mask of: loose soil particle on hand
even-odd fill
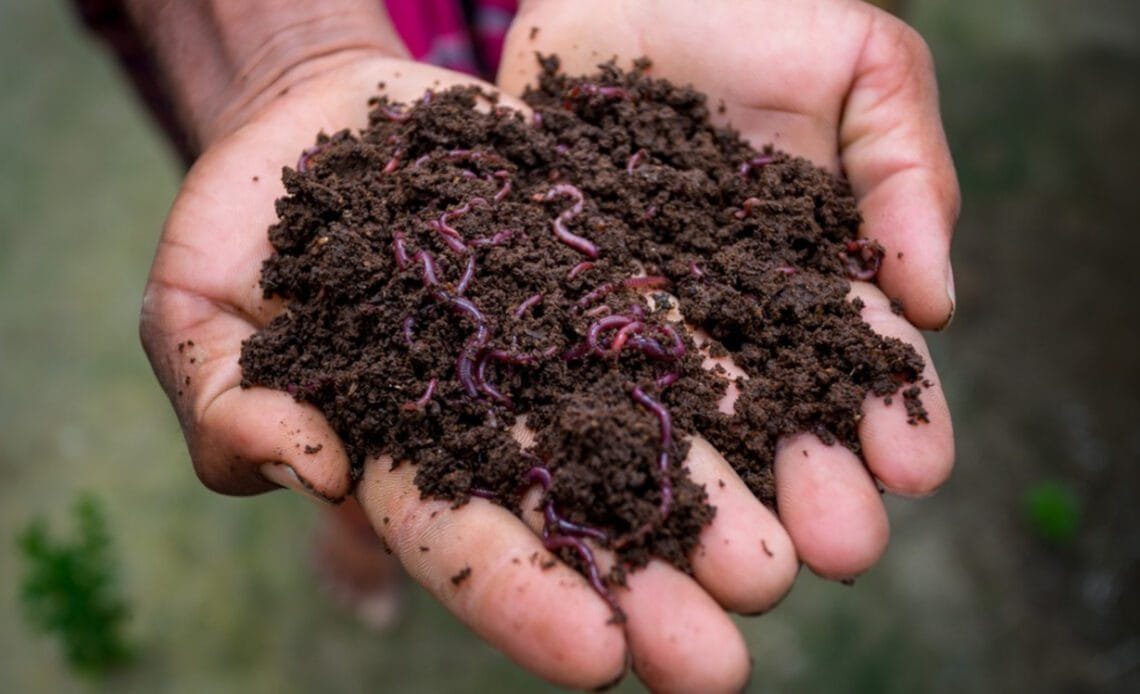
[[[704,95],[648,76],[644,62],[627,74],[608,64],[590,78],[567,78],[548,57],[539,84],[523,97],[534,113],[524,117],[470,86],[429,94],[411,106],[374,98],[368,129],[321,137],[283,177],[288,195],[277,202],[278,222],[268,230],[274,252],[262,269],[264,294],[285,298],[289,308],[242,346],[243,385],[279,388],[321,409],[344,441],[357,474],[366,456],[382,453],[417,464],[416,482],[424,496],[464,503],[474,494],[521,513],[522,492],[541,484],[549,547],[588,576],[593,566],[581,548],[583,538],[614,550],[619,560],[607,580],[617,581],[656,555],[689,572],[689,556],[716,511],[683,465],[687,434],[701,433],[719,449],[758,498],[774,509],[773,458],[778,438],[805,430],[860,454],[857,427],[864,397],[902,393],[909,422],[926,421],[917,386],[924,362],[908,344],[875,334],[860,318],[861,301],[847,299],[851,277],[873,278],[884,249],[855,239],[861,221],[848,185],[805,161],[769,149],[758,153],[731,130],[711,126]],[[729,357],[746,372],[731,416],[717,410],[729,379],[724,369],[707,370],[688,330],[668,317],[673,296],[687,323],[708,336],[708,354]],[[535,444],[524,451],[509,432],[521,418],[536,433]]]

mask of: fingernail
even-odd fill
[[[300,492],[310,497],[330,505],[336,505],[340,501],[321,494],[313,486],[298,476],[296,472],[290,465],[283,463],[267,463],[260,466],[259,472],[267,480],[285,488]]]
[[[950,304],[950,312],[945,322],[940,329],[948,328],[952,322],[956,311],[956,294],[954,276],[952,265],[948,261],[947,270],[947,276],[946,281],[947,293]]]

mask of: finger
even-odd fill
[[[868,466],[888,491],[909,496],[928,495],[947,480],[952,470],[954,458],[954,439],[949,409],[929,351],[919,331],[901,316],[892,313],[888,299],[876,286],[867,283],[854,282],[851,294],[863,300],[862,318],[879,334],[896,338],[913,346],[923,358],[926,366],[921,379],[931,385],[921,391],[921,399],[929,421],[909,423],[902,396],[894,395],[889,406],[883,397],[869,396],[862,406],[863,416],[859,426],[860,439]]]
[[[749,656],[741,635],[727,615],[708,592],[695,580],[662,561],[654,559],[647,566],[627,573],[626,586],[612,588],[612,596],[625,615],[624,629],[635,672],[649,689],[656,692],[702,692],[739,691],[746,681],[750,670]],[[541,490],[535,486],[523,500],[524,519],[535,533],[541,532],[543,518],[540,509]],[[612,552],[593,548],[599,569],[604,575],[615,562]]]
[[[814,435],[804,433],[779,442],[775,460],[777,502],[781,518],[802,561],[820,576],[836,579],[852,578],[866,571],[881,557],[887,545],[889,527],[885,509],[872,479],[857,456],[841,445],[826,446]]]
[[[724,611],[696,581],[659,560],[652,560],[647,566],[628,575],[626,588],[617,590],[616,597],[627,617],[626,632],[635,671],[646,687],[655,692],[740,692],[747,682],[751,667],[747,648],[740,633]]]
[[[942,328],[953,314],[955,298],[949,255],[950,241],[959,210],[961,196],[939,113],[938,96],[932,58],[920,35],[886,13],[876,13],[856,66],[855,77],[843,113],[840,128],[840,156],[864,217],[863,235],[877,240],[888,250],[877,280],[888,294],[904,299],[907,317],[920,328]]]
[[[717,509],[713,521],[701,532],[700,545],[692,556],[694,574],[698,582],[722,607],[743,614],[758,614],[775,606],[791,588],[800,567],[792,541],[779,519],[756,498],[723,457],[703,438],[695,436],[690,439],[690,449],[686,465],[694,482],[705,487],[709,503]]]
[[[374,527],[401,560],[409,574],[474,631],[519,664],[555,684],[576,688],[597,688],[620,679],[626,667],[626,645],[620,628],[611,622],[611,609],[589,586],[584,578],[560,562],[547,563],[552,558],[536,535],[506,509],[479,498],[455,510],[446,501],[423,501],[414,482],[415,469],[407,463],[392,471],[390,458],[368,460],[356,495]]]

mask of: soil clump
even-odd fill
[[[582,571],[600,592],[655,555],[689,572],[689,556],[716,511],[683,466],[687,434],[701,433],[721,452],[757,497],[774,508],[773,459],[778,438],[806,430],[860,454],[857,427],[864,397],[901,394],[911,423],[924,421],[919,384],[924,362],[909,345],[875,334],[860,316],[860,301],[847,299],[851,279],[873,279],[884,249],[856,238],[861,220],[848,185],[805,160],[747,145],[734,130],[711,126],[705,97],[692,89],[649,77],[644,62],[628,73],[608,64],[587,78],[560,75],[556,58],[545,58],[540,83],[523,97],[533,116],[495,105],[494,97],[470,87],[430,93],[411,106],[374,98],[368,129],[321,137],[283,177],[288,195],[277,202],[278,222],[268,230],[274,252],[262,269],[264,292],[287,300],[288,309],[242,346],[243,385],[279,388],[321,409],[345,443],[357,472],[365,457],[383,452],[417,465],[416,482],[424,496],[463,502],[481,496],[519,513],[524,490],[541,485],[545,545]],[[599,576],[590,546],[610,547],[619,559],[610,575]],[[709,355],[729,357],[748,377],[734,380],[723,368],[705,368]],[[534,445],[522,449],[511,431],[521,421],[534,432]],[[731,379],[739,393],[731,415],[717,408]]]

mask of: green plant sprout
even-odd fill
[[[90,495],[81,495],[73,506],[75,536],[71,542],[50,537],[45,518],[37,517],[28,523],[18,537],[18,547],[25,561],[25,571],[20,589],[20,598],[27,620],[36,630],[59,637],[68,663],[76,673],[92,676],[102,675],[127,663],[133,654],[122,633],[129,613],[126,602],[118,595],[115,562],[103,512],[96,498]]]
[[[1024,511],[1030,526],[1041,539],[1054,546],[1064,546],[1072,542],[1078,532],[1080,523],[1080,506],[1078,497],[1069,486],[1055,481],[1046,481],[1036,484],[1027,490],[1024,497]]]

